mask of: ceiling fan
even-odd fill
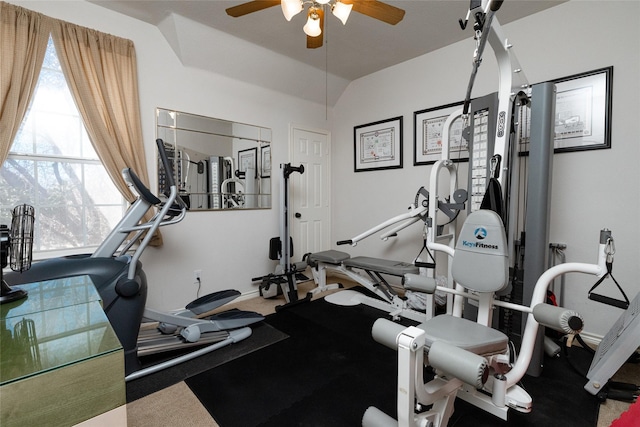
[[[375,0],[255,0],[225,9],[227,14],[233,17],[239,17],[281,4],[284,17],[289,21],[297,14],[303,10],[305,5],[310,5],[307,14],[307,22],[303,28],[307,36],[307,48],[317,48],[323,46],[323,37],[325,6],[335,16],[345,24],[352,10],[392,25],[399,23],[404,17],[405,11],[394,6]]]

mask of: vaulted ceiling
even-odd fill
[[[245,2],[241,1],[182,0],[178,1],[158,0],[88,0],[93,3],[160,27],[169,19],[178,22],[194,21],[217,32],[263,48],[341,81],[340,86],[346,86],[350,81],[441,48],[464,39],[473,37],[471,24],[463,31],[457,21],[465,18],[470,2],[462,0],[388,1],[384,2],[407,11],[403,20],[396,25],[391,25],[353,11],[345,25],[329,13],[325,17],[324,45],[317,49],[308,49],[302,28],[306,20],[305,13],[297,14],[289,23],[283,16],[280,6],[276,6],[236,18],[230,16],[224,11],[228,8]],[[505,0],[497,15],[502,25],[557,5],[565,1],[525,0]],[[205,49],[212,44],[203,42],[201,48]],[[191,54],[191,62],[197,61],[197,55]],[[165,25],[164,36],[169,38]],[[241,79],[243,73],[235,71]],[[256,70],[260,73],[260,63]]]

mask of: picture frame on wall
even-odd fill
[[[258,173],[256,168],[257,164],[257,148],[249,148],[251,149],[239,150],[238,153],[238,170],[241,172],[245,172],[251,168]],[[255,177],[250,177],[255,179],[257,177],[253,176]]]
[[[568,152],[611,148],[611,115],[612,101],[611,97],[613,72],[613,66],[603,68],[558,79],[552,81],[556,84],[555,127],[554,152]]]
[[[260,146],[261,154],[261,159],[260,178],[270,178],[271,174],[271,145]]]
[[[442,158],[442,139],[445,122],[449,116],[463,105],[463,102],[457,102],[414,112],[414,165],[428,165],[434,163]],[[449,154],[450,160],[457,162],[468,161],[469,157],[469,151],[468,142],[462,138],[463,125],[461,116],[450,125],[449,142]]]
[[[402,152],[403,139],[402,130],[403,117],[400,116],[392,118],[374,122],[354,127],[354,171],[358,172],[391,169],[398,169],[403,167]]]

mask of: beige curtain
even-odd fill
[[[52,23],[51,19],[38,13],[0,1],[0,166],[6,159],[13,141],[19,129],[27,110],[37,83],[46,50]]]
[[[53,24],[52,36],[64,73],[93,145],[110,176],[120,191],[130,202],[134,200],[121,175],[122,168],[131,167],[148,187],[149,183],[141,127],[135,49],[132,41],[120,38],[65,22],[55,20]],[[162,240],[159,231],[149,244],[160,247]]]

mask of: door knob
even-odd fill
[[[298,212],[296,212],[294,216],[297,218],[301,218],[302,215]]]

